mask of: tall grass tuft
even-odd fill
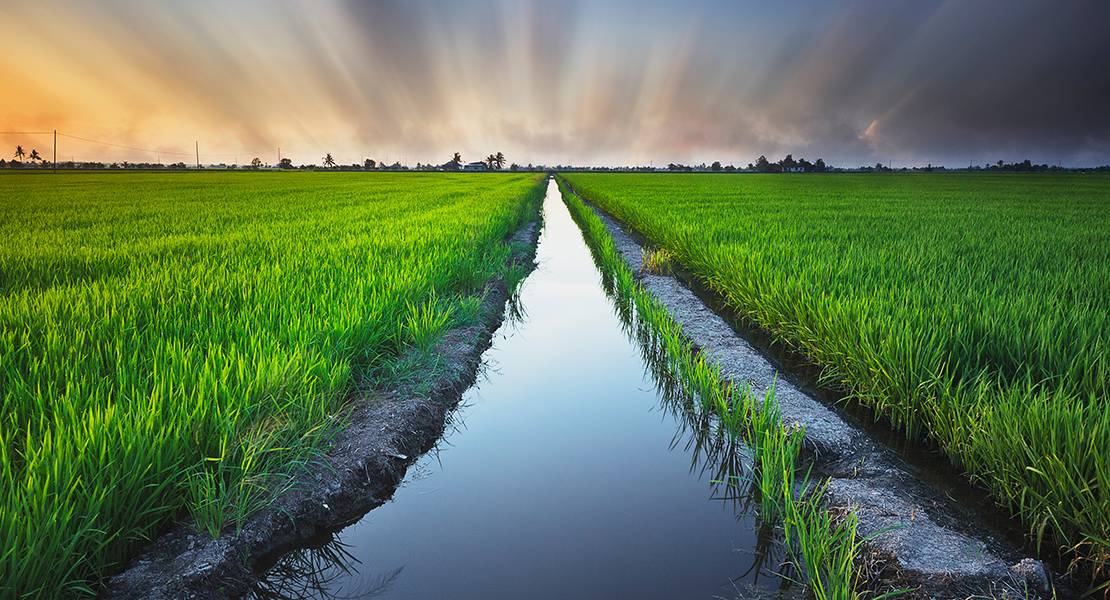
[[[660,275],[665,275],[670,274],[674,266],[672,254],[664,249],[656,249],[652,250],[643,250],[641,272],[646,273]]]

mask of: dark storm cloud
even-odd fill
[[[800,11],[788,20],[769,10],[762,23],[777,23],[783,35],[745,54],[758,65],[753,76],[738,72],[718,72],[743,114],[730,116],[726,108],[712,103],[701,107],[713,115],[712,122],[737,126],[752,124],[760,145],[774,152],[803,150],[862,161],[869,149],[873,156],[944,160],[1021,159],[1078,161],[1105,160],[1110,138],[1110,36],[1103,35],[1104,24],[1110,22],[1110,2],[1076,2],[1063,6],[1045,2],[883,2],[849,2],[829,11]],[[715,68],[706,62],[692,69],[690,97],[696,102]],[[709,36],[701,40],[706,54],[727,44]]]
[[[1082,2],[1055,4],[1031,2],[985,2],[964,6],[949,5],[939,16],[943,19],[929,36],[909,46],[904,60],[905,70],[893,91],[902,98],[888,94],[889,107],[871,132],[879,148],[912,149],[915,153],[954,156],[962,154],[970,159],[1019,159],[1027,155],[1039,161],[1082,160],[1106,155],[1110,145],[1110,36],[1105,35],[1105,24],[1110,22],[1110,2]]]

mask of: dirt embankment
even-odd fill
[[[256,580],[255,573],[271,553],[363,514],[384,501],[402,480],[408,467],[442,435],[449,414],[459,401],[462,393],[475,382],[483,352],[490,346],[493,334],[503,321],[509,291],[502,281],[488,283],[482,313],[490,316],[478,326],[450,331],[435,348],[440,360],[435,378],[404,389],[357,395],[350,400],[349,425],[339,432],[325,457],[326,467],[303,477],[291,491],[281,496],[274,505],[252,516],[237,535],[226,533],[215,540],[182,523],[152,542],[130,565],[126,571],[110,580],[101,598],[116,600],[131,599],[154,600],[224,598],[245,594]],[[524,225],[513,237],[514,247],[525,249],[510,260],[532,270],[540,226],[538,221]]]
[[[635,273],[642,286],[669,310],[695,348],[719,366],[724,380],[747,385],[760,397],[772,389],[785,421],[805,426],[804,458],[812,463],[815,473],[830,478],[828,493],[832,507],[857,512],[860,537],[876,536],[866,543],[865,575],[875,588],[917,588],[901,598],[1045,598],[1053,596],[1054,573],[1038,560],[1027,556],[1002,536],[993,534],[943,493],[925,483],[897,453],[878,442],[835,407],[827,405],[793,384],[790,375],[778,372],[765,356],[676,277],[642,272],[643,248],[624,226],[587,202],[602,220],[627,266]],[[1057,597],[1070,597],[1071,591],[1056,585]]]

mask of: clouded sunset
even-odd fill
[[[203,162],[228,162],[257,154],[276,164],[278,147],[298,165],[331,151],[342,165],[368,157],[381,161],[444,162],[455,150],[473,159],[497,148],[521,164],[636,165],[722,161],[743,166],[761,154],[819,157],[836,166],[994,163],[998,160],[1085,166],[1110,163],[1110,76],[1106,64],[1110,7],[1104,2],[787,2],[593,2],[588,0],[413,2],[95,2],[53,0],[8,4],[0,28],[6,50],[0,56],[0,126],[6,131],[53,131],[185,157],[199,140]],[[60,153],[81,160],[154,162],[152,154],[65,140]]]

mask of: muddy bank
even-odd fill
[[[747,383],[758,396],[773,388],[785,421],[805,426],[805,457],[817,474],[830,478],[828,493],[833,508],[854,509],[859,517],[859,536],[878,535],[866,544],[865,575],[876,588],[917,588],[916,592],[903,597],[938,598],[966,598],[973,595],[1023,597],[1051,597],[1056,578],[1047,566],[1023,553],[1008,540],[981,525],[943,493],[925,483],[896,453],[878,442],[839,410],[805,393],[774,368],[761,352],[697,297],[693,291],[672,276],[642,273],[642,246],[616,221],[591,205],[602,220],[627,266],[636,274],[642,286],[669,310],[693,345],[720,368],[723,378],[737,384]],[[1071,597],[1070,591],[1057,587],[1058,597]]]
[[[480,325],[448,332],[435,348],[440,365],[432,379],[408,383],[404,389],[360,393],[349,401],[348,425],[339,432],[324,459],[325,465],[302,477],[293,490],[281,496],[276,503],[250,517],[238,535],[226,532],[217,539],[196,531],[189,523],[181,523],[150,544],[122,573],[109,580],[101,598],[154,600],[224,598],[245,595],[275,551],[356,519],[388,498],[403,478],[408,467],[442,435],[449,416],[464,391],[476,381],[482,354],[491,344],[491,338],[504,319],[510,294],[504,281],[487,283],[481,314],[485,315]],[[526,224],[512,237],[513,247],[522,249],[509,260],[532,271],[540,226],[539,220]]]

